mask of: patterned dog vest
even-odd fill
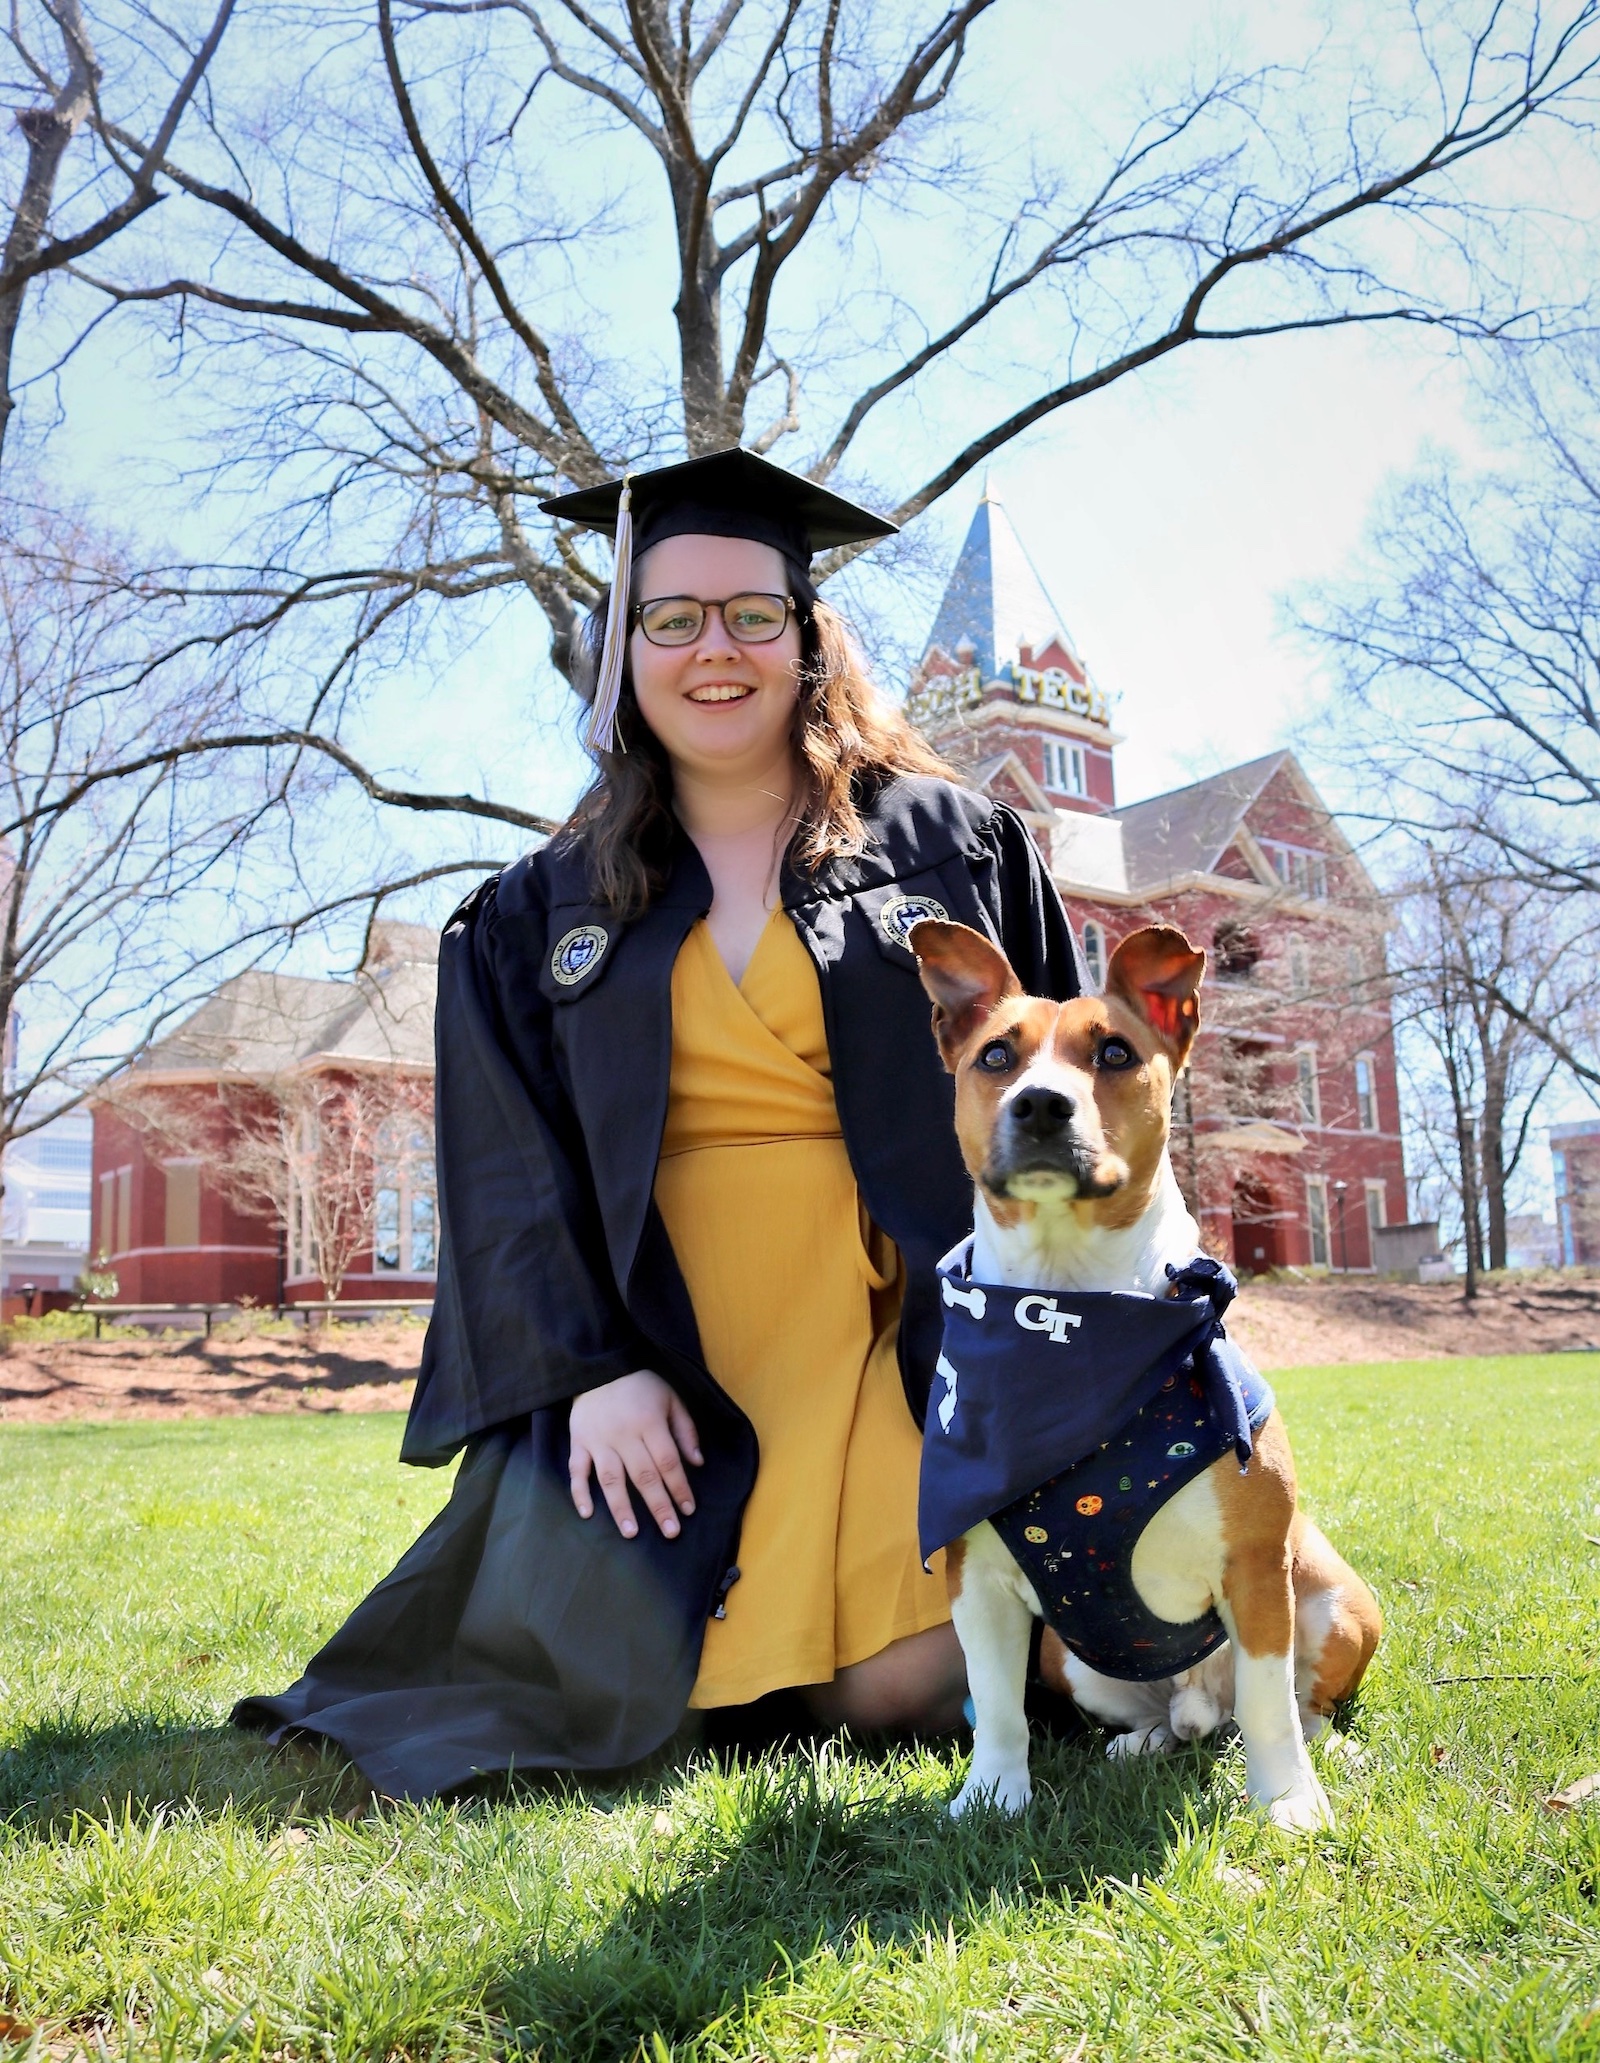
[[[940,1265],[947,1324],[939,1375],[925,1430],[919,1525],[924,1557],[988,1518],[1033,1585],[1047,1621],[1074,1653],[1109,1677],[1142,1681],[1175,1674],[1201,1660],[1228,1637],[1214,1609],[1179,1625],[1151,1614],[1132,1583],[1133,1550],[1152,1516],[1179,1490],[1231,1449],[1243,1469],[1274,1402],[1270,1388],[1224,1333],[1221,1319],[1237,1288],[1225,1266],[1204,1256],[1182,1270],[1169,1267],[1171,1298],[1104,1292],[1042,1292],[972,1282],[969,1239]]]

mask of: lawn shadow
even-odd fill
[[[1204,1748],[1112,1766],[1096,1741],[1041,1742],[1034,1755],[1035,1803],[1021,1820],[986,1812],[955,1825],[947,1815],[966,1757],[952,1749],[948,1790],[933,1797],[920,1788],[884,1789],[881,1758],[843,1745],[741,1763],[710,1795],[664,1781],[630,1796],[687,1822],[663,1832],[661,1850],[601,1927],[580,1942],[549,1948],[507,1974],[485,2002],[500,2021],[500,2045],[510,2056],[558,2055],[569,2063],[652,2056],[703,2037],[718,2022],[733,2022],[762,1993],[806,1982],[804,1965],[834,1951],[848,1964],[863,1933],[876,1945],[917,1943],[964,1931],[994,1911],[1097,1899],[1114,1884],[1161,1873],[1185,1819],[1203,1829],[1233,1809],[1229,1795],[1209,1780],[1216,1756]]]
[[[49,1838],[81,1813],[103,1819],[107,1812],[143,1823],[159,1813],[195,1811],[212,1818],[231,1811],[263,1827],[327,1816],[356,1818],[371,1807],[372,1789],[339,1753],[307,1741],[272,1749],[262,1739],[226,1724],[203,1725],[141,1713],[113,1720],[79,1721],[69,1713],[27,1729],[0,1757],[0,1818]]]

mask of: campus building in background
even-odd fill
[[[93,1123],[88,1109],[74,1109],[12,1142],[5,1152],[3,1214],[0,1218],[0,1250],[5,1295],[12,1296],[31,1286],[35,1311],[43,1299],[72,1293],[86,1263],[89,1243]]]
[[[93,1118],[93,1246],[117,1275],[119,1301],[147,1303],[305,1302],[324,1296],[316,1250],[316,1201],[306,1193],[316,1165],[313,1142],[296,1136],[315,1124],[318,1107],[336,1109],[340,1090],[363,1102],[372,1148],[333,1177],[372,1196],[370,1232],[343,1278],[343,1298],[432,1298],[436,1273],[436,1208],[431,1122],[437,934],[426,926],[375,924],[364,965],[350,980],[316,980],[255,971],[229,981],[111,1085]],[[288,1110],[284,1211],[248,1195],[274,1139],[274,1113]]]
[[[1556,1228],[1560,1265],[1571,1267],[1600,1266],[1600,1118],[1552,1126],[1549,1131],[1554,1180]]]
[[[1000,502],[986,491],[969,529],[910,690],[907,709],[932,743],[976,785],[1019,810],[1046,855],[1098,984],[1119,939],[1146,922],[1172,923],[1208,952],[1201,1042],[1174,1116],[1173,1161],[1210,1249],[1247,1271],[1289,1265],[1365,1270],[1373,1265],[1372,1229],[1405,1220],[1407,1204],[1392,1020],[1385,979],[1383,910],[1372,881],[1292,753],[1282,750],[1142,802],[1118,806],[1111,704],[1086,667]]]

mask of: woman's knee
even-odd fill
[[[814,1714],[826,1724],[864,1732],[947,1731],[959,1724],[966,1687],[963,1659],[952,1628],[945,1626],[907,1637],[874,1656],[840,1670],[831,1682],[807,1687],[804,1694]]]

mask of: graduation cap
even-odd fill
[[[896,525],[739,447],[541,501],[540,511],[614,538],[614,560],[610,607],[587,741],[591,751],[612,750],[628,624],[628,605],[633,557],[667,538],[685,534],[742,537],[773,546],[802,573],[815,552],[897,534]]]

